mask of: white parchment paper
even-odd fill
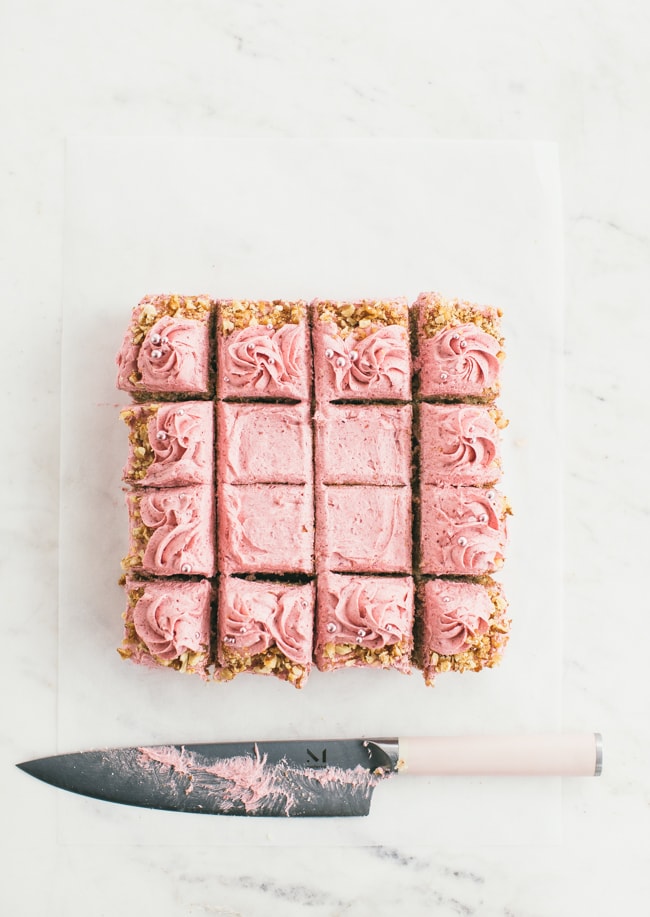
[[[383,736],[555,730],[560,726],[562,554],[561,469],[562,250],[559,180],[555,145],[519,142],[151,139],[71,139],[67,146],[62,419],[58,752],[122,745],[271,738]],[[120,559],[127,549],[127,519],[120,477],[127,450],[126,428],[119,420],[114,361],[132,307],[144,293],[171,291],[241,298],[414,296],[430,289],[502,307],[508,356],[500,405],[512,421],[505,434],[505,489],[514,507],[508,560],[500,579],[510,600],[514,631],[501,667],[489,672],[441,677],[433,690],[420,677],[372,671],[315,672],[302,693],[272,679],[241,677],[228,685],[210,684],[172,672],[143,670],[121,660],[115,650],[121,639],[123,596],[117,584]],[[58,801],[61,843],[199,845],[523,844],[557,842],[561,825],[560,779],[433,779],[398,776],[377,788],[369,818],[308,820],[203,817],[125,808],[61,793]]]

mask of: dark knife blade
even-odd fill
[[[78,794],[112,802],[143,807],[193,813],[257,816],[360,816],[369,814],[372,792],[381,779],[396,771],[398,753],[398,739],[286,741],[150,746],[93,750],[38,759],[21,763],[18,767],[42,781]]]

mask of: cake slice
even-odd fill
[[[418,608],[416,616],[416,639],[415,662],[423,671],[425,682],[432,685],[438,672],[457,671],[478,671],[486,667],[491,668],[499,662],[509,634],[510,622],[507,616],[507,603],[501,587],[488,576],[476,582],[436,579],[423,582],[418,587]]]
[[[357,405],[325,404],[315,416],[316,447],[315,452],[316,476],[318,482],[326,484],[371,484],[385,486],[409,485],[411,468],[411,439],[412,405]]]
[[[314,522],[313,489],[312,485],[248,485],[236,486],[221,484],[219,488],[218,541],[219,569],[221,573],[312,573],[314,569]]]
[[[303,686],[311,670],[312,655],[314,600],[314,587],[312,583],[300,584],[259,581],[223,576],[220,584],[217,638],[217,666],[214,676],[220,680],[229,680],[243,672],[272,675],[292,683],[299,689]]]
[[[172,579],[142,580],[127,576],[125,583],[127,606],[123,616],[125,624],[123,643],[117,650],[123,658],[149,667],[167,667],[207,678],[207,668],[211,661],[210,653],[212,586],[208,580],[187,581]]]
[[[326,573],[318,576],[318,598],[316,631],[315,660],[318,668],[323,671],[353,666],[366,666],[394,669],[406,674],[410,673],[410,656],[412,648],[413,606],[413,581],[411,577],[348,576]]]
[[[420,481],[428,484],[471,485],[482,486],[494,484],[501,478],[502,470],[500,451],[500,429],[508,425],[499,409],[482,405],[460,404],[447,405],[422,403],[419,411]]]
[[[346,486],[317,487],[317,518],[316,551],[318,572],[407,573],[411,571],[411,491],[408,487]]]
[[[311,357],[309,347],[309,330],[306,304],[301,301],[281,301],[219,300],[217,307],[217,333],[218,397],[222,399],[239,399],[270,400],[285,399],[309,401],[311,389]]]
[[[214,488],[209,485],[195,485],[181,488],[149,489],[137,489],[127,494],[130,529],[129,553],[123,561],[123,569],[161,576],[184,574],[211,576],[215,573],[215,515]]]
[[[248,404],[220,402],[217,407],[218,449],[218,471],[220,480],[229,484],[311,484],[313,480],[312,434],[309,404]]]
[[[145,297],[133,310],[131,320],[117,358],[118,373],[117,388],[131,393],[136,400],[173,399],[190,396],[207,398],[212,394],[211,348],[211,328],[214,302],[207,296],[158,295]]]
[[[507,534],[506,520],[511,511],[507,499],[497,491],[478,487],[440,487],[426,484],[421,486],[420,501],[420,572],[425,574],[478,576],[496,571],[503,565]]]
[[[505,355],[500,327],[501,311],[489,306],[482,306],[456,299],[446,299],[438,293],[422,293],[414,304],[417,323],[417,348],[416,371],[419,384],[419,395],[422,399],[491,401],[499,394],[501,365]]]
[[[123,480],[134,485],[158,487],[168,487],[195,484],[208,484],[213,481],[214,469],[214,453],[213,408],[211,402],[200,402],[134,404],[122,410],[120,415],[129,428],[129,456],[123,472]]]
[[[328,401],[381,401],[386,400],[409,401],[411,397],[411,361],[409,341],[409,313],[406,299],[391,300],[367,300],[352,302],[317,300],[312,304],[313,317],[314,372],[317,403],[322,404]]]

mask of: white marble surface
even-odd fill
[[[644,2],[463,3],[305,2],[118,2],[102,7],[65,0],[57,4],[9,0],[0,11],[0,101],[5,140],[0,149],[2,338],[6,422],[3,453],[2,571],[8,645],[2,672],[2,771],[3,853],[2,912],[12,914],[108,915],[154,910],[163,915],[287,915],[470,914],[528,917],[644,912],[650,888],[648,873],[648,679],[643,646],[648,605],[643,578],[649,505],[646,481],[647,422],[640,377],[646,362],[648,265],[647,180],[650,66],[646,50],[649,16]],[[11,764],[56,745],[58,733],[57,597],[59,526],[59,339],[63,296],[64,142],[70,135],[188,137],[399,137],[557,141],[563,182],[566,271],[564,395],[567,423],[565,455],[563,724],[566,729],[599,729],[605,734],[605,771],[602,779],[562,782],[564,835],[556,844],[477,845],[470,820],[464,845],[446,845],[445,823],[423,824],[407,844],[357,847],[161,846],[151,843],[92,844],[60,835],[60,813],[71,800],[29,783]]]

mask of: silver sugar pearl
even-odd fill
[[[463,547],[467,544],[467,540],[468,539],[463,536],[462,536],[458,538],[457,542],[459,546]]]
[[[191,565],[188,563],[184,563],[181,567],[181,571],[182,573],[187,574],[191,573],[192,569]]]
[[[247,628],[246,626],[242,626],[238,629],[241,634],[245,634],[247,632]]]
[[[151,351],[151,358],[155,360],[160,359],[162,356],[162,351],[158,349],[155,349]]]
[[[161,344],[164,345],[165,345],[169,344],[169,340],[168,337],[164,336],[161,339]]]
[[[340,367],[344,367],[346,360],[342,357],[338,357],[336,361],[336,365]]]
[[[444,596],[442,600],[445,603],[449,603],[450,601],[450,597],[448,596]]]
[[[446,372],[441,372],[440,374],[440,378],[443,383],[447,382],[448,378],[448,373]]]
[[[458,340],[459,338],[459,334],[457,333],[453,333],[451,336],[451,340]]]
[[[228,636],[225,636],[223,642],[228,645],[232,645],[236,642],[234,636]]]
[[[478,521],[481,523],[487,523],[488,521],[488,515],[484,513],[478,516]]]
[[[331,622],[327,624],[326,629],[329,633],[333,633],[337,630],[336,626],[337,625],[332,622]]]
[[[267,325],[267,329],[272,330],[274,329],[274,325],[272,323],[268,323]]]
[[[352,361],[352,362],[356,361],[358,357],[358,353],[356,350],[352,350],[349,355],[350,361]]]
[[[160,441],[165,441],[168,437],[168,435],[165,431],[161,430],[156,433],[156,439]]]
[[[467,347],[466,341],[462,340],[461,340],[459,346],[463,349]]]
[[[332,358],[334,354],[333,350],[329,348],[325,350],[325,357],[329,359],[331,359]]]
[[[161,343],[162,339],[160,335],[156,333],[155,333],[150,336],[151,343],[154,345],[158,345]]]
[[[367,636],[367,631],[361,628],[360,628],[357,633],[358,633],[358,637],[363,638],[366,636]]]

